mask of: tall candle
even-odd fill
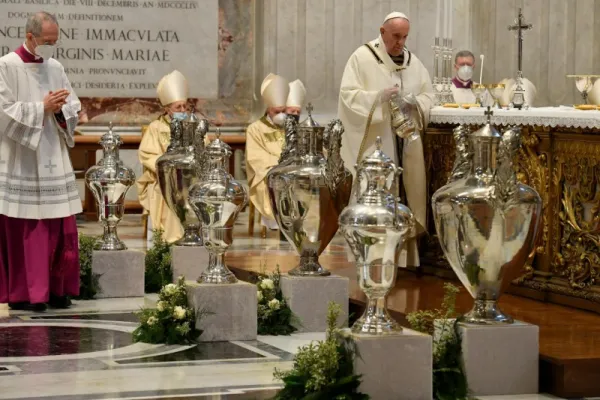
[[[452,39],[453,35],[452,36],[453,30],[453,0],[448,0],[449,2],[448,15],[448,27],[449,25],[448,32],[448,38],[451,39]]]
[[[436,26],[435,37],[438,38],[440,37],[441,14],[441,0],[437,0],[436,20]]]
[[[443,28],[443,37],[446,38],[448,37],[448,22],[447,18],[448,8],[448,0],[444,0],[444,15],[443,19],[444,23]]]

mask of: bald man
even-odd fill
[[[394,12],[385,18],[380,29],[380,36],[357,49],[350,57],[343,74],[339,97],[338,114],[346,130],[342,139],[341,155],[346,165],[354,165],[375,149],[376,137],[381,136],[386,154],[398,163],[401,159],[404,170],[403,179],[408,205],[413,212],[418,223],[418,232],[423,232],[426,226],[426,181],[422,142],[420,134],[428,124],[429,111],[434,101],[433,91],[429,74],[419,59],[406,48],[405,44],[410,32],[410,21],[405,14]],[[412,118],[417,130],[406,137],[398,137],[392,130],[388,101],[393,94],[397,94],[412,105]],[[417,266],[419,262],[416,241],[412,240],[408,245],[408,265]],[[369,132],[365,133],[367,119],[372,111],[372,119]]]

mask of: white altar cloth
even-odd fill
[[[596,110],[578,110],[572,107],[561,106],[559,107],[538,107],[525,110],[509,109],[493,109],[492,123],[496,125],[508,126],[512,125],[531,126],[558,127],[600,129],[600,111]],[[456,108],[446,108],[438,106],[432,109],[430,115],[430,124],[447,124],[456,125],[460,124],[479,125],[483,125],[487,118],[484,114],[485,108],[472,108],[468,109]]]

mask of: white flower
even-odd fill
[[[157,304],[157,310],[161,312],[165,310],[166,306],[166,303],[163,301],[159,301]]]
[[[155,323],[159,321],[158,320],[156,317],[153,316],[149,317],[147,321],[147,325],[151,326],[155,324]]]
[[[177,287],[177,285],[171,283],[171,284],[166,285],[164,288],[165,293],[170,294],[174,293],[176,291]]]
[[[280,303],[278,299],[272,299],[268,304],[269,308],[270,308],[273,310],[278,310],[280,307]]]
[[[265,279],[261,281],[261,287],[264,289],[269,290],[274,289],[274,284],[273,280],[269,279]]]
[[[262,301],[263,297],[263,295],[261,291],[259,289],[257,292],[257,298],[258,302]]]
[[[184,319],[186,315],[186,311],[183,307],[179,306],[174,307],[173,313],[175,318],[176,319]]]

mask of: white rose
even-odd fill
[[[186,311],[183,307],[179,306],[175,306],[177,307],[174,307],[174,315],[175,319],[184,319],[186,315]]]
[[[157,310],[161,312],[164,311],[166,306],[164,301],[159,301],[157,304]]]
[[[257,291],[257,298],[258,302],[262,301],[263,297],[263,295],[261,291],[259,291],[261,290]]]
[[[278,310],[280,307],[280,303],[278,299],[272,299],[268,304],[269,308],[270,308],[273,310]]]
[[[177,285],[171,283],[165,286],[164,289],[167,294],[171,294],[175,292],[177,288]]]
[[[155,323],[159,321],[158,320],[156,317],[153,316],[149,317],[147,321],[147,325],[151,326],[155,324]]]
[[[274,284],[273,280],[269,279],[264,279],[263,281],[262,279],[261,286],[262,288],[268,290],[274,289]]]

